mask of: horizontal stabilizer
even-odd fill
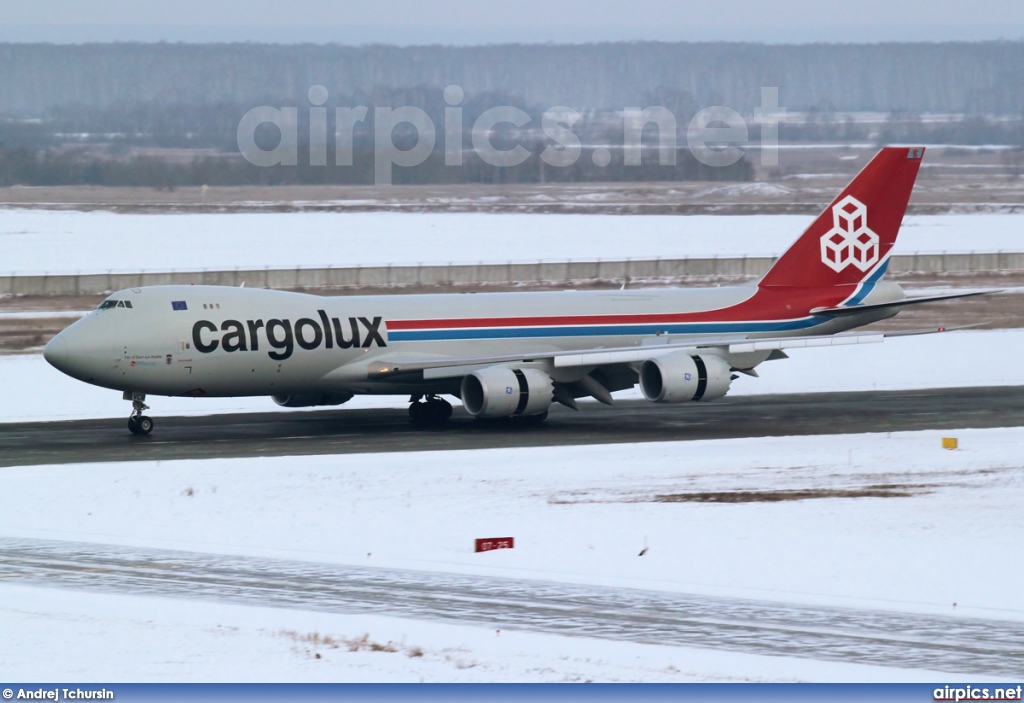
[[[870,304],[863,304],[841,307],[822,307],[810,309],[811,314],[824,316],[851,315],[867,311],[903,307],[918,304],[936,302],[974,296],[985,295],[1001,292],[1001,290],[989,290],[943,295],[911,298],[890,302]]]
[[[916,336],[963,330],[974,329],[984,326],[985,323],[976,323],[976,324],[951,327],[928,328],[913,330],[904,330],[885,332],[884,335],[887,338],[893,337]]]

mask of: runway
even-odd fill
[[[537,428],[509,422],[478,422],[458,408],[451,423],[440,430],[412,428],[406,411],[399,409],[334,409],[314,411],[245,413],[163,418],[155,412],[156,430],[148,438],[129,435],[124,419],[0,425],[0,467],[89,462],[126,462],[130,460],[319,454],[641,442],[967,428],[1024,427],[1024,387],[1004,387],[726,397],[716,402],[661,405],[640,401],[621,402],[611,407],[586,402],[579,412],[555,405],[547,422]]]
[[[66,542],[0,538],[0,582],[118,593],[207,600],[338,613],[372,613],[510,629],[668,645],[707,648],[969,674],[1024,678],[1024,623],[862,609],[819,606],[420,571],[372,568]]]
[[[546,423],[537,427],[505,422],[478,422],[459,409],[445,429],[413,429],[404,410],[331,410],[213,415],[202,417],[160,417],[158,398],[153,404],[156,429],[149,437],[135,437],[127,431],[125,419],[0,424],[0,466],[85,462],[360,453],[689,440],[723,438],[1024,426],[1024,387],[1000,387],[726,397],[720,401],[669,406],[637,401],[619,402],[614,408],[586,402],[578,413],[556,405]]]

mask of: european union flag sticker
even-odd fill
[[[172,310],[177,311],[182,311],[187,310],[187,306],[186,301],[172,301]]]

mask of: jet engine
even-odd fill
[[[501,367],[489,367],[465,376],[461,385],[461,399],[467,411],[477,418],[490,418],[537,415],[547,411],[553,400],[553,381],[548,375],[536,369],[516,369]]]
[[[280,406],[292,408],[322,406],[334,406],[342,404],[351,399],[354,395],[347,393],[307,393],[303,394],[277,395],[271,396],[274,402]]]
[[[684,352],[676,352],[644,361],[639,369],[639,381],[644,397],[651,402],[673,403],[690,401],[711,400],[723,397],[728,392],[731,382],[731,370],[729,364],[721,358],[713,355],[701,356],[692,356]]]

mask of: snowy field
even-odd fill
[[[69,541],[621,587],[789,603],[1024,622],[1023,563],[1014,557],[1024,549],[1024,471],[1020,459],[1024,428],[696,441],[672,443],[331,456],[163,461],[0,468],[0,537]],[[335,614],[132,595],[113,595],[0,583],[0,678],[47,681],[932,681],[949,679],[949,673],[512,631],[365,614]],[[763,364],[760,379],[741,377],[734,384],[736,394],[1024,384],[1024,373],[1014,361],[1024,346],[1024,330],[954,332],[851,347],[793,350],[791,359]],[[127,416],[120,394],[73,382],[35,355],[0,357],[0,381],[6,390],[0,421]],[[279,410],[269,399],[153,399],[154,415]],[[474,555],[474,537],[515,536],[516,549]],[[405,406],[404,397],[355,399],[346,407]],[[724,492],[746,494],[738,502],[709,502],[701,496]],[[941,436],[958,436],[961,448],[953,453],[939,448]]]
[[[724,440],[605,446],[529,448],[417,453],[67,465],[0,468],[0,535],[445,572],[523,578],[882,610],[1024,621],[1024,562],[1017,558],[1024,548],[1024,472],[1020,459],[1024,428],[1001,429]],[[0,584],[0,675],[25,679],[284,680],[941,680],[946,674],[520,633],[371,616],[349,616],[70,592]],[[393,644],[394,653],[317,646],[314,634],[341,642],[361,639]],[[482,536],[515,536],[516,549],[474,555],[471,541]],[[722,491],[747,493],[746,500],[708,503],[698,496]],[[846,497],[836,493],[881,487],[892,493],[887,497]],[[940,449],[941,434],[958,435],[961,450]],[[784,501],[758,498],[770,493],[792,496]]]
[[[393,682],[651,682],[930,682],[949,678],[949,674],[863,665],[511,631],[496,632],[489,629],[369,615],[320,613],[134,596],[98,594],[0,585],[0,617],[6,630],[0,642],[0,676],[9,681],[142,682]],[[956,680],[991,680],[957,674]]]
[[[787,350],[790,359],[764,363],[758,367],[759,378],[740,376],[733,384],[730,395],[908,389],[938,387],[966,387],[1000,385],[1024,385],[1024,366],[1016,361],[1024,351],[1024,330],[1011,330],[950,332],[941,334],[889,339],[883,343],[824,348]],[[130,404],[122,400],[119,392],[94,387],[69,378],[47,364],[40,354],[0,356],[0,387],[7,389],[0,401],[0,422],[41,421],[129,416]],[[168,398],[153,396],[147,401],[153,408],[151,415],[158,420],[161,415],[203,415],[226,412],[260,412],[264,411],[299,412],[303,410],[281,408],[266,397],[244,398]],[[353,399],[340,408],[355,410],[371,407],[407,407],[407,396],[361,397]],[[614,394],[619,398],[642,398],[638,389]]]
[[[205,214],[119,214],[95,212],[0,210],[0,272],[22,274],[157,270],[314,267],[395,264],[586,260],[768,256],[783,252],[812,221],[812,216],[778,215],[738,216],[634,216],[610,215],[336,213]],[[1024,251],[1024,215],[974,214],[907,217],[895,253],[915,253]]]

